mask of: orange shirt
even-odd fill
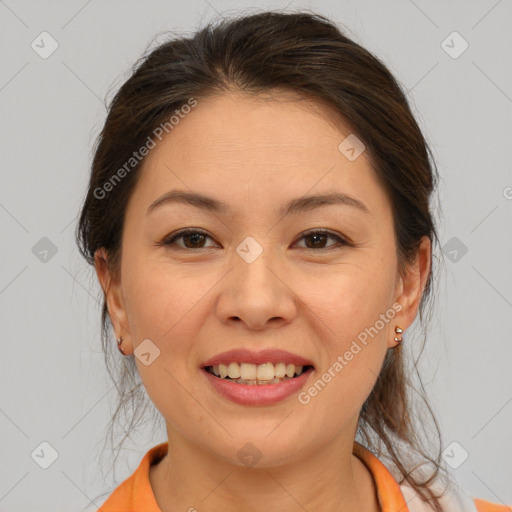
[[[149,480],[149,470],[150,466],[157,463],[168,453],[168,441],[154,447],[147,452],[135,472],[117,487],[100,508],[97,512],[161,512],[155,499]],[[419,498],[415,498],[411,494],[407,500],[402,491],[404,491],[384,464],[374,455],[358,442],[354,442],[353,454],[359,458],[366,466],[372,475],[377,489],[379,502],[382,512],[417,512],[430,510]],[[467,503],[447,508],[454,511],[499,512],[512,512],[512,507],[500,505],[476,498],[465,497]]]

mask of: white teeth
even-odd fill
[[[257,380],[264,381],[268,381],[273,379],[274,377],[274,367],[272,363],[265,363],[257,366]]]
[[[220,364],[218,368],[219,374],[221,378],[225,378],[228,374],[228,368],[226,365],[222,364]]]
[[[303,365],[286,364],[281,362],[275,364],[270,362],[258,365],[247,363],[230,362],[228,365],[222,364],[213,366],[213,373],[220,378],[224,378],[228,377],[235,380],[239,383],[250,384],[256,384],[256,381],[263,381],[268,383],[279,382],[283,379],[301,375],[303,371]]]
[[[283,378],[286,374],[286,365],[283,363],[278,363],[275,365],[274,372],[275,378]]]
[[[241,371],[240,367],[237,363],[233,362],[229,364],[228,369],[228,376],[233,379],[240,378],[241,376]]]
[[[255,364],[241,363],[240,368],[241,378],[244,380],[255,380],[257,377],[257,367]]]

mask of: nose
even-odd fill
[[[250,330],[262,330],[271,326],[276,327],[285,325],[293,320],[297,312],[297,297],[291,288],[292,284],[284,267],[277,264],[277,258],[271,259],[264,250],[254,261],[248,262],[237,254],[235,256],[232,270],[223,281],[217,306],[217,313],[221,322],[225,323],[242,322]]]

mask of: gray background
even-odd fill
[[[452,473],[467,494],[512,505],[512,420],[511,333],[512,322],[511,231],[512,185],[510,144],[512,102],[510,0],[431,2],[416,0],[373,1],[260,2],[213,0],[161,1],[76,1],[48,2],[0,0],[1,44],[0,94],[2,155],[0,300],[2,319],[0,438],[0,511],[96,511],[108,492],[134,471],[146,450],[165,439],[165,432],[140,431],[121,453],[115,481],[102,479],[97,465],[105,427],[115,404],[116,390],[106,377],[99,335],[99,288],[92,270],[80,259],[73,237],[77,212],[86,189],[93,142],[105,118],[104,98],[109,90],[117,90],[131,66],[155,36],[167,30],[193,32],[213,17],[263,8],[310,8],[333,19],[347,29],[348,35],[383,59],[406,89],[420,124],[433,148],[442,178],[439,193],[444,215],[440,229],[446,264],[441,274],[438,308],[423,358],[424,382],[444,434],[452,458],[461,460],[466,450],[470,456]],[[45,60],[30,46],[45,30],[58,42],[58,49]],[[42,443],[47,441],[59,456],[46,470],[33,451],[49,457],[52,449]],[[456,30],[470,46],[455,59],[463,40],[446,37]]]

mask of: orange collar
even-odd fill
[[[149,479],[149,467],[163,458],[168,453],[168,442],[163,442],[149,450],[144,456],[138,467],[133,474],[117,487],[100,508],[98,512],[139,512],[143,510],[145,512],[162,512],[159,508],[152,490]]]
[[[168,442],[164,442],[152,448],[146,453],[135,472],[117,487],[100,508],[101,512],[137,512],[141,510],[145,512],[161,512],[153,493],[149,479],[149,469],[151,465],[156,463],[166,455],[168,450]],[[409,512],[403,495],[398,484],[389,471],[380,460],[358,442],[354,442],[353,454],[364,463],[371,473],[377,487],[378,497],[382,512]]]
[[[149,467],[161,460],[168,453],[168,442],[164,442],[148,450],[134,473],[117,487],[100,508],[98,512],[154,512],[161,512],[156,501],[149,479]],[[358,442],[354,441],[353,454],[363,462],[370,472],[377,488],[378,499],[382,512],[410,512],[400,486],[386,466],[372,453]],[[481,512],[512,512],[512,507],[489,502],[481,499],[466,497],[466,504],[463,508],[447,506],[447,510],[457,511],[470,510]],[[412,511],[421,510],[432,510],[423,504],[419,508],[416,503]]]

